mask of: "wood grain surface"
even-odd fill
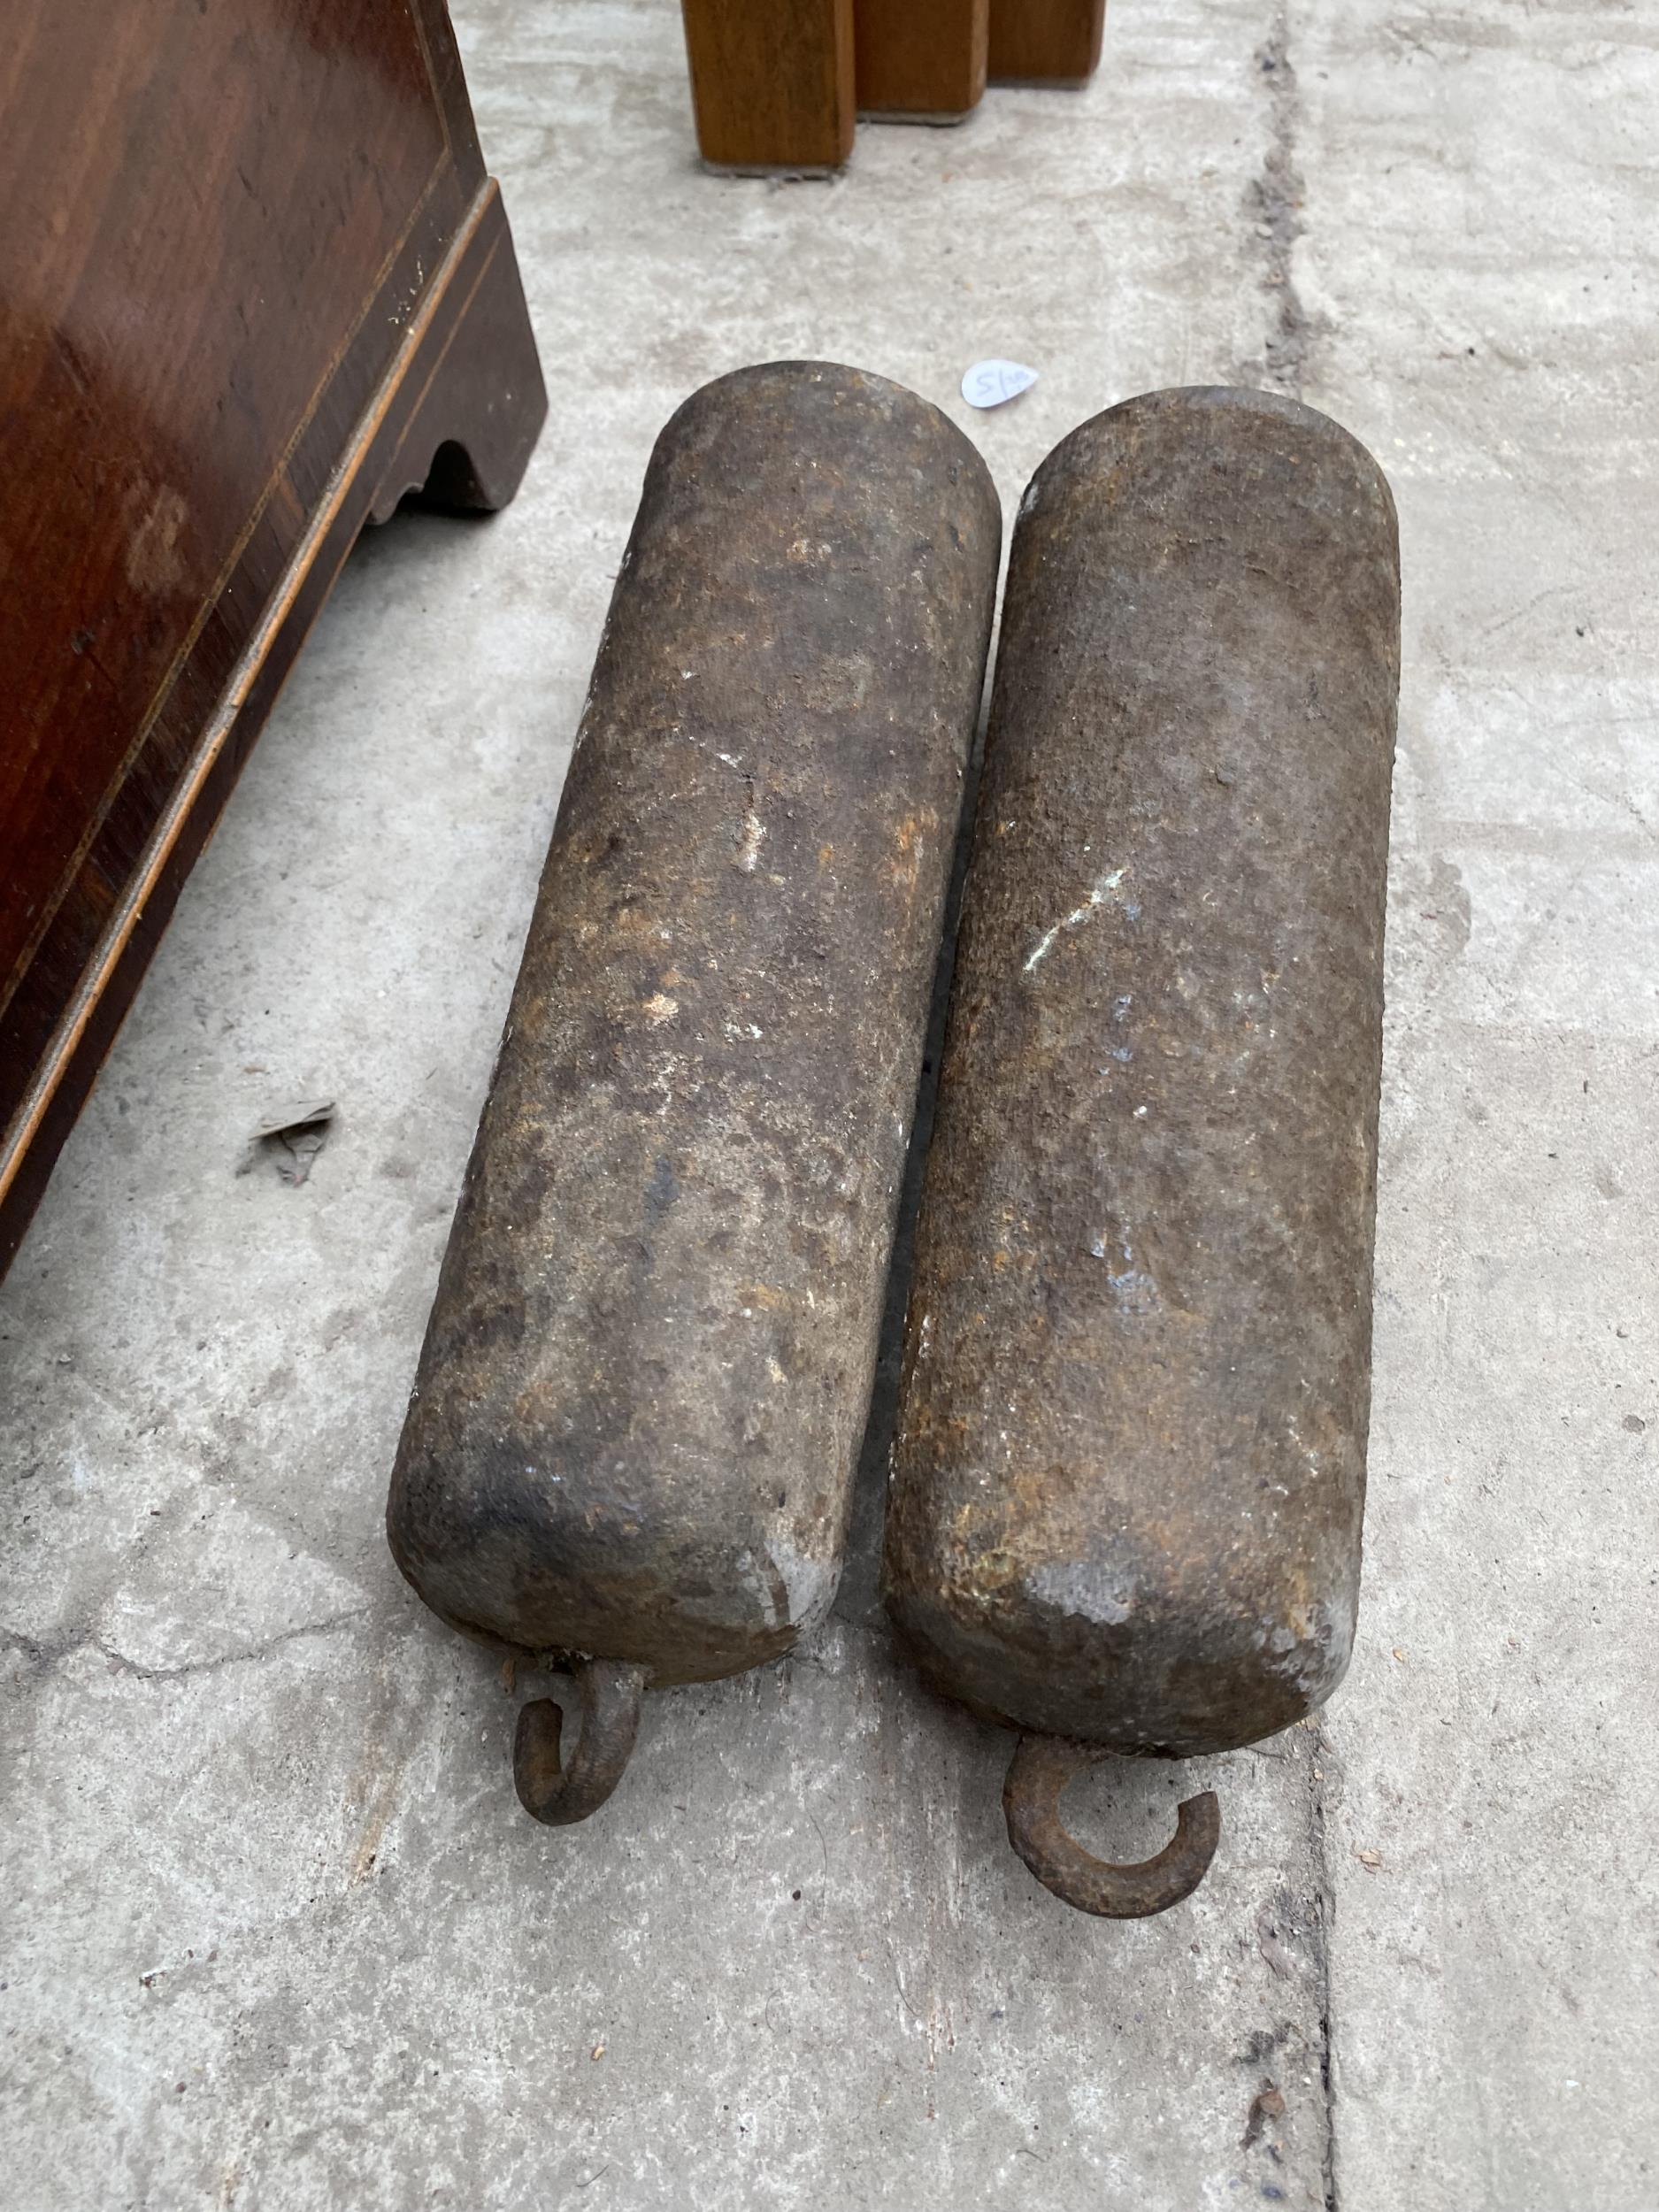
[[[280,11],[247,0],[202,11],[190,0],[137,0],[112,15],[91,0],[27,0],[0,113],[0,200],[14,215],[0,234],[0,415],[9,461],[0,564],[0,655],[9,689],[0,789],[0,1266],[11,1252],[188,868],[323,595],[398,450],[416,482],[447,435],[472,451],[472,478],[445,455],[443,490],[468,504],[510,497],[545,406],[501,207],[485,177],[447,16],[439,0],[299,0]]]
[[[987,33],[992,0],[856,0],[855,25],[857,106],[862,114],[955,121],[973,109],[982,96],[987,81]]]
[[[1023,81],[1071,86],[1084,83],[1097,68],[1102,50],[1106,0],[990,0],[988,74],[992,82]]]
[[[835,168],[850,154],[855,125],[853,0],[681,0],[699,151],[715,167],[797,172]]]

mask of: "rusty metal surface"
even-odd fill
[[[1337,425],[1294,403],[1256,392],[1200,388],[1148,395],[1086,423],[1038,471],[1018,519],[907,1327],[905,1394],[888,1518],[883,1583],[902,1639],[935,1686],[1007,1723],[1136,1754],[1201,1755],[1256,1740],[1327,1697],[1348,1664],[1357,1597],[1366,1431],[1385,881],[1398,657],[1398,553],[1391,495],[1371,458]]]
[[[567,1757],[562,1752],[564,1715],[560,1704],[551,1697],[532,1701],[520,1710],[515,1733],[513,1761],[516,1787],[523,1808],[544,1825],[567,1825],[588,1817],[611,1796],[625,1770],[634,1745],[647,1673],[638,1665],[610,1660],[585,1660],[572,1669],[572,1692],[580,1709],[581,1733]]]
[[[1111,1755],[1102,1748],[1048,1735],[1022,1735],[1005,1778],[1002,1801],[1010,1842],[1038,1881],[1078,1909],[1102,1917],[1127,1918],[1154,1916],[1179,1902],[1198,1886],[1213,1859],[1220,1837],[1219,1801],[1214,1791],[1202,1792],[1179,1804],[1175,1835],[1160,1854],[1135,1865],[1103,1862],[1079,1845],[1060,1819],[1060,1800],[1070,1783],[1090,1766]]]
[[[893,384],[843,368],[797,362],[748,370],[710,384],[684,404],[658,440],[608,618],[496,1068],[447,1253],[390,1492],[388,1530],[397,1563],[429,1605],[455,1624],[538,1654],[630,1663],[656,1686],[720,1677],[781,1654],[832,1602],[866,1405],[945,894],[988,641],[1000,542],[998,502],[983,463],[942,414]],[[544,1717],[521,1747],[520,1784],[543,1794],[559,1769]]]

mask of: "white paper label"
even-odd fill
[[[1007,359],[993,358],[974,363],[965,373],[961,382],[962,396],[970,404],[980,409],[990,409],[1004,403],[1031,388],[1038,379],[1036,370]]]

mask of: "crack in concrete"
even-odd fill
[[[1325,317],[1308,311],[1298,293],[1294,273],[1294,247],[1305,232],[1303,181],[1295,159],[1301,114],[1300,88],[1291,58],[1288,0],[1279,0],[1270,36],[1255,58],[1266,88],[1270,110],[1271,142],[1260,174],[1249,186],[1247,203],[1256,236],[1264,242],[1266,265],[1262,285],[1273,306],[1273,319],[1265,340],[1262,373],[1268,382],[1300,399],[1316,348],[1331,327]]]
[[[111,1647],[94,1634],[77,1635],[58,1643],[47,1642],[11,1629],[0,1630],[0,1645],[19,1652],[37,1669],[49,1671],[84,1650],[95,1650],[107,1661],[111,1671],[150,1682],[174,1681],[259,1659],[287,1644],[304,1637],[329,1633],[341,1627],[365,1619],[374,1609],[366,1603],[318,1622],[306,1623],[280,1632],[252,1647],[174,1667],[151,1668]]]
[[[1269,100],[1270,142],[1260,175],[1250,185],[1246,204],[1266,254],[1262,285],[1273,309],[1259,371],[1265,383],[1301,400],[1318,346],[1332,328],[1326,318],[1309,311],[1299,294],[1294,275],[1294,246],[1306,233],[1304,183],[1296,159],[1302,115],[1301,92],[1291,54],[1289,0],[1278,0],[1269,36],[1255,57]],[[1319,2077],[1323,2106],[1322,2192],[1324,2212],[1338,2212],[1331,1944],[1335,1904],[1326,1823],[1326,1779],[1336,1769],[1335,1753],[1317,1723],[1306,1729],[1308,1816],[1313,1893],[1308,1935],[1317,2001]]]
[[[1308,1793],[1310,1853],[1314,1882],[1314,1911],[1309,1929],[1318,2005],[1319,2071],[1324,2106],[1324,2137],[1321,2162],[1324,2212],[1339,2212],[1335,2158],[1335,2095],[1333,2076],[1333,1987],[1331,1963],[1331,1940],[1336,1898],[1331,1871],[1326,1818],[1326,1781],[1336,1767],[1336,1755],[1317,1718],[1308,1728]]]

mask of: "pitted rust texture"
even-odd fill
[[[1102,1862],[1082,1848],[1062,1824],[1059,1802],[1068,1785],[1087,1768],[1110,1755],[1104,1749],[1047,1735],[1029,1734],[1021,1737],[1005,1781],[1002,1805],[1010,1844],[1037,1879],[1077,1909],[1099,1916],[1130,1919],[1159,1914],[1184,1900],[1201,1883],[1213,1859],[1220,1837],[1219,1802],[1214,1792],[1202,1792],[1179,1806],[1176,1832],[1170,1843],[1152,1859],[1129,1865]]]
[[[1345,1671],[1355,1624],[1364,1476],[1386,866],[1398,661],[1398,545],[1390,493],[1372,459],[1337,425],[1295,403],[1256,392],[1201,388],[1149,395],[1091,420],[1052,453],[1028,490],[1018,520],[908,1319],[905,1388],[887,1523],[884,1590],[902,1636],[934,1686],[1008,1723],[1136,1754],[1196,1755],[1258,1740],[1321,1703]]]
[[[633,1663],[588,1658],[575,1666],[573,1689],[580,1714],[580,1734],[573,1754],[562,1756],[563,1712],[559,1703],[550,1699],[535,1700],[521,1709],[515,1733],[514,1770],[520,1802],[531,1816],[547,1825],[566,1825],[588,1817],[612,1793],[633,1753],[646,1679],[644,1670]]]
[[[832,1601],[866,1402],[947,883],[987,646],[1001,537],[995,491],[972,448],[941,413],[889,382],[836,366],[781,363],[723,378],[687,401],[659,438],[609,615],[495,1075],[457,1215],[392,1483],[388,1530],[398,1564],[429,1605],[454,1624],[534,1652],[632,1663],[656,1686],[723,1676],[780,1654]],[[557,1737],[542,1714],[519,1783],[541,1801],[558,1786]]]

